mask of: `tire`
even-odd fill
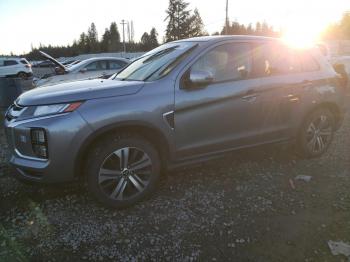
[[[297,152],[301,157],[310,158],[318,157],[326,152],[333,138],[335,130],[335,120],[334,116],[328,109],[324,108],[319,108],[314,111],[307,117],[302,126],[299,132],[297,142]]]
[[[98,142],[88,154],[86,167],[87,183],[89,191],[103,204],[108,207],[115,208],[125,208],[133,205],[149,197],[154,191],[160,178],[161,166],[159,154],[153,145],[143,138],[135,135],[122,135],[118,136],[111,136]]]
[[[19,72],[17,75],[18,78],[25,79],[27,78],[27,74],[23,72]]]

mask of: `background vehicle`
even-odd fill
[[[36,87],[37,86],[51,85],[53,84],[71,81],[97,78],[103,76],[108,76],[118,72],[131,62],[126,59],[121,58],[107,57],[99,57],[87,59],[70,66],[66,66],[59,62],[55,59],[44,53],[40,52],[45,56],[56,66],[55,73],[46,75],[41,78],[35,82]]]
[[[314,50],[300,51],[289,49],[277,39],[245,36],[226,36],[222,37],[202,37],[168,43],[151,51],[132,63],[112,79],[72,82],[33,90],[22,95],[6,114],[5,126],[12,153],[11,164],[15,166],[20,179],[45,183],[53,183],[82,178],[87,180],[90,191],[104,204],[114,207],[127,207],[149,196],[156,186],[161,171],[217,157],[228,151],[274,143],[293,143],[299,155],[310,158],[322,155],[328,148],[335,132],[342,123],[344,110],[344,88],[341,84],[340,77],[322,55]]]
[[[16,76],[22,78],[26,78],[32,76],[32,69],[30,63],[24,58],[0,58],[0,77]]]

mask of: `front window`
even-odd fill
[[[232,43],[228,44],[224,44],[214,48],[204,55],[191,67],[191,71],[203,71],[210,72],[213,76],[215,82],[230,81],[244,79],[248,78],[250,74],[252,65],[251,50],[251,46],[247,43]]]
[[[132,63],[117,75],[115,79],[121,80],[138,81],[153,81],[158,79],[166,75],[196,47],[198,45],[194,42],[181,42],[177,43],[171,43],[163,45],[147,53],[137,60]]]

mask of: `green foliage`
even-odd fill
[[[331,40],[329,39],[335,40],[333,39],[342,40],[350,40],[350,12],[347,12],[343,14],[342,18],[339,23],[332,24],[327,28],[323,34],[323,38],[326,39]]]
[[[273,27],[268,25],[266,22],[260,23],[262,22],[257,22],[254,28],[251,23],[247,26],[243,24],[241,24],[236,21],[235,21],[228,25],[227,32],[226,30],[226,26],[224,26],[221,32],[222,35],[258,35],[263,36],[278,37],[279,33],[273,30]]]
[[[152,49],[158,46],[159,44],[157,39],[158,35],[158,34],[155,28],[152,28],[149,34],[146,32],[142,35],[141,40],[141,45],[142,51],[147,51]]]
[[[88,28],[87,32],[82,32],[79,37],[78,40],[74,40],[72,45],[62,46],[44,46],[40,45],[39,48],[33,48],[25,57],[31,60],[41,60],[42,56],[40,55],[39,50],[43,51],[49,54],[54,57],[67,57],[76,56],[82,54],[90,53],[107,52],[118,52],[122,50],[120,40],[120,36],[116,22],[112,22],[109,28],[106,28],[101,40],[99,41],[97,30],[95,24],[91,23],[90,27]],[[140,51],[140,44],[127,43],[127,51]]]
[[[169,0],[169,5],[166,11],[167,16],[165,20],[169,22],[166,29],[166,37],[165,35],[166,42],[197,36],[205,35],[207,34],[203,29],[204,26],[198,10],[196,8],[193,14],[191,14],[191,10],[188,10],[188,3],[183,0]]]

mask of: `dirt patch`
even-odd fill
[[[297,159],[284,150],[275,147],[238,152],[200,166],[185,169],[171,173],[162,182],[158,191],[151,199],[126,210],[118,211],[103,208],[91,198],[83,186],[76,184],[67,186],[39,188],[20,184],[12,178],[10,173],[0,176],[1,207],[0,214],[0,260],[40,260],[61,261],[68,258],[72,260],[121,260],[125,261],[144,260],[189,261],[198,260],[231,261],[347,261],[344,255],[334,256],[328,246],[328,241],[340,241],[350,244],[350,119],[347,115],[343,126],[337,133],[327,154],[318,159],[306,160]],[[4,173],[6,149],[2,128],[0,131],[0,174]],[[300,179],[301,176],[311,176],[311,179]]]

